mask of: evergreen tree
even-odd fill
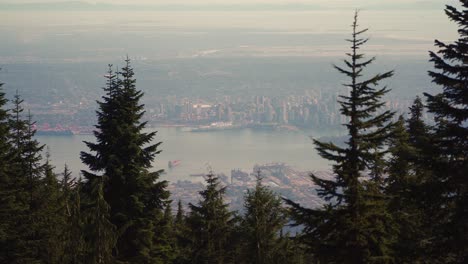
[[[110,208],[110,219],[119,235],[114,253],[118,261],[134,263],[151,263],[154,259],[155,240],[154,231],[158,226],[160,216],[169,194],[165,189],[167,184],[164,180],[157,182],[161,171],[149,172],[154,157],[161,152],[157,149],[161,143],[151,144],[156,132],[147,133],[143,131],[146,125],[141,119],[144,114],[144,106],[139,102],[144,93],[136,89],[133,69],[131,68],[129,59],[127,59],[125,67],[118,73],[119,79],[109,66],[107,78],[106,94],[99,103],[98,122],[95,133],[97,143],[85,142],[91,153],[81,152],[81,159],[91,170],[82,172],[88,184],[92,184],[94,179],[102,177],[104,197]],[[97,174],[102,171],[102,175]]]
[[[302,264],[315,263],[312,255],[307,252],[307,248],[301,242],[297,237],[291,236],[289,233],[283,234],[282,230],[279,239],[279,248],[273,261],[269,263],[282,264]]]
[[[422,223],[424,216],[420,201],[422,197],[419,196],[422,185],[423,184],[417,174],[415,168],[415,160],[417,156],[416,148],[411,145],[410,136],[406,129],[404,119],[401,115],[395,126],[392,136],[389,141],[389,151],[391,154],[388,167],[388,177],[386,180],[386,194],[390,197],[389,210],[398,226],[398,230],[394,246],[395,254],[397,263],[419,263],[424,255],[424,250],[421,246],[421,242],[423,238],[422,229]]]
[[[416,157],[421,157],[427,149],[429,145],[431,145],[429,138],[430,137],[429,132],[429,127],[425,124],[423,116],[424,112],[424,106],[421,99],[418,95],[409,109],[410,111],[408,120],[406,121],[407,125],[407,129],[409,134],[409,140],[411,144],[418,152]]]
[[[25,120],[23,116],[22,100],[17,92],[13,101],[12,115],[10,117],[9,124],[11,131],[11,141],[13,145],[12,152],[12,159],[10,163],[10,171],[12,178],[12,182],[11,189],[14,193],[18,207],[18,211],[11,217],[14,222],[13,229],[17,236],[12,238],[11,245],[13,249],[13,262],[26,263],[39,263],[44,260],[43,251],[47,233],[42,231],[45,222],[42,216],[41,192],[43,167],[41,153],[44,147],[38,141],[34,139],[35,131],[34,124],[30,112]]]
[[[16,232],[15,225],[14,216],[19,214],[23,209],[23,204],[17,199],[15,181],[14,175],[12,175],[10,165],[12,160],[11,155],[13,147],[10,141],[11,136],[9,123],[10,117],[9,112],[6,108],[7,100],[3,91],[3,83],[0,83],[0,206],[0,263],[11,263],[14,259],[14,248],[13,244],[15,239],[18,235]]]
[[[327,143],[314,140],[316,148],[321,156],[336,163],[333,166],[335,180],[327,180],[311,175],[314,181],[318,186],[318,195],[325,199],[326,203],[322,209],[307,209],[291,201],[286,201],[291,205],[293,215],[298,224],[304,225],[304,239],[311,247],[318,260],[325,263],[390,263],[393,259],[391,248],[393,228],[391,218],[387,211],[386,198],[382,192],[383,186],[383,180],[385,147],[384,143],[388,138],[392,125],[390,121],[394,112],[381,110],[384,103],[381,98],[389,91],[386,87],[377,88],[379,82],[394,75],[392,71],[374,75],[368,79],[363,79],[364,69],[372,63],[375,58],[365,59],[360,50],[368,40],[360,37],[368,29],[358,30],[357,16],[356,12],[353,26],[352,38],[347,41],[351,43],[351,52],[347,53],[348,59],[344,61],[346,68],[335,66],[338,71],[348,77],[351,81],[344,86],[350,89],[349,95],[342,96],[339,102],[341,106],[341,113],[348,118],[347,129],[350,136],[345,147],[340,147],[332,143]]]
[[[183,201],[179,200],[177,206],[177,211],[176,216],[174,220],[174,224],[176,225],[180,225],[184,224],[185,220],[185,213],[183,207],[182,202]]]
[[[210,172],[206,178],[207,185],[206,189],[200,192],[202,198],[197,205],[189,204],[191,210],[188,219],[188,223],[192,234],[191,257],[191,263],[218,263],[216,264],[226,263],[229,253],[227,250],[232,223],[233,215],[228,209],[228,205],[224,203],[224,199],[225,187],[221,187],[217,176]]]
[[[42,175],[38,188],[38,197],[36,198],[38,205],[38,215],[39,221],[37,221],[38,229],[42,234],[41,251],[41,258],[45,263],[56,264],[62,263],[61,260],[65,252],[62,234],[66,218],[61,209],[62,205],[62,199],[61,201],[62,192],[60,184],[54,171],[54,167],[50,164],[50,153],[48,148],[46,155],[46,160],[42,167]]]
[[[468,36],[468,1],[460,0],[460,9],[447,5],[445,11],[446,15],[458,25],[459,38],[455,42],[448,44],[435,40],[435,46],[439,49],[437,53],[430,52],[430,61],[434,63],[435,71],[428,71],[434,83],[441,86],[443,91],[435,95],[426,94],[428,111],[434,114],[436,123],[434,134],[438,155],[437,165],[435,169],[436,176],[442,189],[439,199],[441,212],[444,217],[437,229],[441,232],[436,239],[435,255],[443,256],[443,261],[450,263],[463,263],[468,261],[468,205],[468,96]]]
[[[413,165],[414,174],[420,183],[428,183],[434,180],[431,172],[434,170],[434,164],[437,163],[435,159],[437,155],[437,151],[431,135],[429,126],[424,121],[423,115],[424,113],[424,106],[420,97],[416,97],[412,105],[409,109],[410,111],[408,120],[406,122],[409,143],[413,149],[413,154],[410,158],[410,160]]]
[[[110,208],[104,197],[104,176],[94,179],[86,186],[91,190],[87,190],[84,211],[84,232],[86,244],[86,250],[85,263],[98,264],[102,264],[115,263],[112,251],[115,246],[117,237],[114,225],[110,221]]]
[[[438,179],[433,172],[437,169],[438,158],[437,160],[438,152],[435,147],[434,140],[430,133],[429,125],[425,124],[423,116],[424,112],[424,106],[421,99],[417,97],[410,108],[410,114],[407,122],[407,127],[409,144],[412,150],[412,155],[406,156],[411,164],[411,169],[413,176],[413,188],[406,191],[414,203],[410,203],[414,208],[413,216],[416,212],[420,213],[420,217],[416,221],[420,224],[417,231],[412,239],[416,246],[411,253],[416,257],[418,261],[425,263],[430,262],[434,262],[439,257],[429,252],[434,252],[435,242],[434,231],[438,231],[435,223],[442,221],[440,219],[445,217],[441,214],[440,207],[441,186]],[[403,233],[408,231],[399,231]]]
[[[254,190],[248,190],[245,196],[244,208],[246,212],[243,218],[242,227],[244,229],[246,244],[243,252],[246,256],[247,263],[262,263],[260,264],[274,263],[277,259],[279,251],[281,252],[279,235],[280,231],[287,222],[285,211],[282,205],[281,199],[267,187],[262,184],[262,179],[258,171],[257,179],[257,183]]]
[[[9,143],[9,137],[10,129],[8,124],[9,116],[8,110],[5,107],[8,101],[5,97],[5,93],[3,91],[3,83],[0,82],[0,159],[5,162],[0,163],[0,171],[1,175],[6,174],[7,168],[6,164],[8,154],[10,151],[11,147]]]
[[[36,132],[35,128],[35,123],[32,119],[31,111],[28,111],[28,115],[25,124],[26,124],[25,139],[24,137],[23,145],[21,150],[23,155],[24,163],[26,166],[26,174],[28,178],[29,191],[30,201],[30,208],[34,207],[35,200],[34,193],[36,192],[35,188],[40,185],[41,175],[44,168],[42,164],[41,165],[42,158],[41,154],[45,146],[40,144],[34,137]],[[52,171],[51,167],[49,173],[53,172]]]
[[[153,253],[155,258],[154,263],[162,263],[160,264],[169,263],[173,263],[176,257],[177,252],[177,248],[175,234],[174,225],[174,218],[172,214],[172,209],[169,202],[166,207],[162,216],[163,217],[158,217],[159,221],[155,230],[155,239],[154,243],[155,245],[155,249]]]
[[[84,263],[84,256],[86,251],[84,237],[84,220],[81,213],[81,205],[80,188],[82,184],[80,178],[77,183],[77,180],[71,176],[73,175],[66,164],[62,173],[62,178],[60,183],[61,189],[61,215],[63,215],[65,220],[62,224],[61,235],[64,251],[60,263],[64,263],[77,264]]]
[[[181,200],[178,201],[177,212],[174,221],[174,235],[176,242],[175,248],[177,253],[174,262],[176,264],[191,263],[191,239],[190,235],[191,231],[187,223],[187,218]]]

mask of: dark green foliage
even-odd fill
[[[133,70],[130,65],[130,60],[127,58],[125,67],[118,73],[119,78],[115,75],[110,66],[107,78],[107,85],[104,89],[106,93],[99,105],[97,130],[95,132],[97,143],[85,142],[91,153],[81,152],[81,159],[93,172],[83,171],[83,175],[89,184],[93,184],[94,179],[102,177],[104,198],[110,207],[110,222],[115,225],[118,236],[116,248],[113,252],[118,261],[136,263],[150,263],[157,260],[154,255],[156,237],[154,230],[163,227],[158,226],[160,216],[169,194],[165,189],[167,184],[163,181],[157,182],[161,171],[149,172],[154,157],[160,152],[158,148],[161,143],[151,144],[156,132],[147,133],[143,131],[146,125],[141,119],[144,113],[143,106],[139,102],[144,93],[136,89]],[[91,188],[87,187],[82,190],[87,191]],[[97,175],[100,171],[103,175]]]
[[[245,245],[242,251],[245,257],[247,263],[275,263],[279,256],[283,251],[279,236],[280,231],[287,222],[285,209],[283,208],[281,199],[268,188],[262,184],[262,180],[259,172],[257,176],[257,183],[255,189],[248,191],[244,199],[245,215],[244,215],[241,227],[244,233]]]
[[[435,167],[435,176],[438,180],[439,186],[443,187],[439,200],[441,214],[444,218],[440,219],[440,225],[436,226],[439,233],[437,237],[434,255],[442,256],[442,261],[453,263],[463,263],[468,261],[468,205],[468,64],[468,40],[467,36],[468,28],[468,1],[460,0],[460,9],[450,6],[446,6],[445,12],[450,19],[458,25],[459,39],[449,44],[436,40],[434,45],[439,49],[437,53],[430,51],[430,58],[434,65],[435,70],[429,72],[433,82],[442,87],[442,92],[435,95],[426,94],[428,111],[434,114],[436,123],[434,130],[435,145],[437,149],[437,163]]]
[[[187,220],[191,234],[191,263],[227,263],[230,253],[227,249],[230,243],[229,239],[234,225],[233,220],[233,214],[228,209],[228,205],[224,203],[223,195],[225,191],[225,187],[220,187],[219,179],[213,173],[209,173],[206,179],[207,185],[206,189],[200,192],[202,198],[197,205],[190,204],[190,214]]]
[[[155,258],[154,263],[173,263],[176,257],[177,251],[177,244],[175,236],[175,224],[170,203],[168,203],[163,214],[158,217],[158,221],[157,228],[154,229],[155,235],[155,239],[154,243],[155,245],[155,249],[153,252]]]
[[[406,196],[407,202],[403,205],[407,207],[406,211],[411,211],[411,216],[419,225],[412,234],[406,234],[407,237],[411,239],[414,246],[412,253],[402,248],[402,250],[412,254],[414,258],[412,262],[421,261],[422,263],[431,261],[435,263],[438,256],[431,254],[435,245],[434,233],[437,229],[435,223],[439,222],[444,217],[439,209],[440,203],[441,186],[434,172],[437,167],[438,162],[436,149],[428,127],[425,123],[423,118],[424,110],[424,105],[418,96],[410,108],[410,115],[407,121],[408,143],[411,149],[411,155],[406,155],[411,166],[411,180],[412,186],[409,190],[407,185],[399,188],[402,189],[406,188]],[[403,230],[399,233],[408,232],[408,230]],[[399,255],[404,256],[401,252]]]
[[[11,131],[11,141],[13,145],[12,152],[12,159],[10,164],[11,190],[15,196],[17,207],[16,214],[12,215],[12,220],[15,225],[11,228],[16,235],[11,237],[12,241],[9,245],[12,249],[13,262],[39,263],[47,258],[48,254],[44,255],[47,240],[50,235],[44,228],[47,224],[44,218],[46,201],[43,199],[42,188],[45,183],[43,179],[44,168],[42,162],[41,152],[44,147],[37,142],[34,138],[35,131],[33,127],[34,123],[30,114],[28,114],[27,119],[23,118],[22,100],[17,93],[13,102],[14,106],[9,124]]]
[[[422,246],[422,241],[424,238],[422,231],[423,221],[425,216],[421,206],[421,201],[424,197],[421,196],[421,188],[424,183],[417,170],[415,170],[417,154],[417,150],[411,143],[409,134],[406,129],[404,117],[400,117],[394,128],[392,137],[389,141],[389,151],[391,155],[388,166],[388,177],[386,180],[386,194],[390,197],[389,210],[392,214],[398,229],[394,246],[394,250],[397,254],[395,259],[397,263],[417,263],[423,259],[425,250]]]
[[[36,123],[32,121],[32,116],[28,110],[28,116],[25,122],[26,127],[25,128],[24,138],[22,139],[18,149],[18,153],[20,154],[20,160],[19,164],[21,164],[25,170],[23,175],[27,175],[28,181],[28,190],[30,197],[30,209],[34,209],[35,205],[35,198],[34,196],[40,180],[41,172],[45,173],[44,168],[41,163],[42,159],[41,153],[45,146],[40,144],[37,140],[34,139],[35,131],[34,127]],[[51,173],[52,169],[47,167],[47,173]]]
[[[4,157],[8,157],[8,166],[6,172],[6,177],[2,177],[1,191],[2,205],[2,228],[2,262],[13,263],[61,263],[64,251],[61,235],[61,230],[65,219],[60,213],[60,204],[61,190],[48,155],[44,164],[42,160],[41,153],[44,147],[34,139],[34,123],[29,113],[26,120],[23,116],[22,99],[16,94],[13,103],[12,115],[9,116],[8,125],[9,133],[7,138],[10,148],[7,153],[2,153]],[[3,193],[4,188],[9,190]]]
[[[380,111],[383,104],[382,98],[388,91],[387,87],[377,88],[379,82],[394,75],[392,71],[381,74],[377,74],[368,79],[362,80],[365,68],[373,62],[375,58],[367,59],[359,51],[368,40],[359,37],[368,30],[358,30],[356,12],[353,28],[352,38],[348,42],[352,44],[351,52],[347,54],[349,59],[345,60],[345,68],[334,66],[338,71],[350,78],[350,82],[344,86],[350,89],[349,95],[340,97],[341,113],[350,120],[346,125],[349,135],[349,139],[344,148],[331,143],[321,142],[314,140],[317,150],[322,157],[335,162],[333,169],[335,176],[334,180],[321,179],[312,175],[314,182],[319,186],[318,193],[328,203],[321,209],[307,209],[291,201],[287,201],[292,207],[293,215],[297,222],[305,227],[304,241],[309,244],[318,260],[325,263],[389,263],[393,261],[393,254],[391,250],[393,228],[391,218],[387,211],[387,200],[382,192],[383,182],[385,146],[384,142],[388,139],[392,124],[389,122],[393,115],[391,111]]]
[[[67,263],[74,264],[85,263],[86,247],[84,239],[84,217],[82,216],[80,190],[82,184],[80,180],[72,179],[71,172],[66,165],[65,165],[60,184],[61,186],[60,213],[64,218],[64,222],[62,223],[61,230],[62,246],[64,250],[60,263]]]
[[[86,199],[83,201],[84,205],[83,211],[84,227],[84,235],[86,243],[86,250],[85,263],[99,264],[110,263],[114,263],[114,259],[112,253],[116,243],[117,237],[115,225],[110,222],[110,208],[104,197],[104,176],[102,176],[92,180],[87,187],[91,189],[86,192]]]
[[[182,203],[179,199],[178,203],[177,212],[174,221],[174,237],[176,244],[175,249],[177,253],[176,260],[175,258],[174,263],[180,264],[185,263],[190,263],[191,259],[191,247],[190,249],[191,242],[190,229],[187,222],[187,218],[182,205]]]
[[[11,135],[9,123],[10,116],[6,107],[7,100],[3,91],[3,83],[0,83],[0,206],[0,263],[9,263],[13,261],[14,257],[14,239],[19,235],[16,231],[14,227],[15,222],[13,216],[17,215],[25,209],[24,204],[20,201],[18,201],[17,190],[18,186],[15,185],[15,177],[11,174],[11,170],[10,166],[12,159],[11,155],[13,151],[13,147],[10,141]]]
[[[61,263],[62,256],[66,253],[65,251],[62,234],[62,229],[65,224],[65,216],[62,210],[62,192],[60,184],[54,171],[54,167],[50,163],[50,154],[47,150],[45,163],[42,167],[43,175],[39,187],[37,200],[39,204],[38,213],[38,221],[34,224],[39,224],[38,229],[42,234],[43,238],[41,240],[41,259],[48,263]]]
[[[5,263],[61,263],[60,259],[64,253],[60,237],[61,218],[59,214],[59,204],[60,188],[52,167],[49,162],[49,155],[44,165],[42,161],[41,152],[43,148],[34,138],[35,130],[30,113],[25,120],[23,116],[22,99],[16,94],[13,103],[12,115],[8,115],[2,108],[0,112],[1,117],[0,124],[0,129],[7,129],[6,134],[0,135],[0,145],[8,147],[1,149],[0,156],[2,160],[0,167],[0,197],[2,204],[0,211],[1,216],[0,225],[0,239],[1,253],[0,262]],[[6,102],[1,93],[0,97],[2,105]]]
[[[179,225],[183,225],[185,221],[185,213],[183,207],[181,199],[180,201],[179,199],[178,203],[176,216],[174,220],[174,224],[175,226]]]
[[[418,152],[416,156],[423,156],[424,153],[420,153],[429,147],[430,143],[429,134],[429,127],[425,124],[423,116],[424,114],[424,106],[422,101],[420,97],[416,97],[412,105],[409,110],[410,110],[410,115],[407,121],[407,131],[408,129],[410,143],[415,147]]]
[[[269,263],[280,264],[303,264],[316,263],[312,255],[308,253],[308,249],[297,237],[292,236],[288,233],[283,235],[281,231],[280,235],[279,240],[278,250],[274,259]]]
[[[5,109],[6,104],[8,101],[5,97],[5,93],[3,92],[3,88],[2,88],[4,84],[0,82],[0,154],[0,158],[2,158],[2,161],[6,161],[6,156],[8,152],[9,152],[11,147],[8,141],[9,137],[8,137],[10,132],[8,122],[9,118],[9,114],[7,109]],[[2,167],[0,168],[2,168],[1,172],[5,173],[6,169],[6,163],[0,163]]]

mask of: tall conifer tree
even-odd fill
[[[107,87],[104,89],[106,93],[99,105],[97,129],[94,133],[97,139],[97,143],[85,142],[91,152],[81,152],[81,159],[93,172],[83,171],[83,175],[89,183],[98,178],[102,178],[105,201],[110,205],[110,221],[117,229],[119,235],[114,253],[118,261],[134,263],[151,263],[154,259],[154,229],[157,228],[158,218],[162,216],[162,211],[169,194],[165,189],[167,185],[165,181],[158,181],[160,171],[150,172],[151,164],[155,157],[160,152],[158,148],[161,143],[151,144],[156,132],[147,133],[143,131],[147,123],[141,121],[144,114],[144,106],[139,102],[144,93],[136,89],[133,69],[130,65],[130,60],[127,58],[125,67],[116,76],[110,66],[107,77]]]
[[[17,92],[13,101],[12,115],[10,116],[11,140],[13,145],[12,158],[10,165],[12,179],[12,184],[11,188],[14,192],[20,209],[16,214],[12,216],[15,226],[14,228],[17,235],[12,242],[15,252],[15,262],[39,263],[45,260],[43,255],[44,245],[43,243],[47,235],[43,230],[44,219],[42,217],[42,209],[41,191],[43,172],[42,158],[41,153],[44,147],[34,137],[35,133],[34,124],[31,114],[29,112],[25,119],[22,105],[23,101]]]
[[[358,15],[356,11],[352,28],[352,34],[351,39],[347,40],[351,45],[351,52],[346,54],[349,58],[344,61],[345,68],[334,66],[341,73],[349,78],[350,82],[344,85],[350,90],[348,95],[342,96],[339,102],[341,106],[341,113],[348,118],[349,122],[345,125],[350,135],[345,147],[340,147],[332,143],[327,143],[314,140],[317,150],[322,157],[335,162],[333,169],[335,180],[322,179],[312,175],[313,180],[319,186],[318,195],[327,201],[326,205],[319,209],[307,209],[291,201],[287,201],[292,207],[293,214],[297,222],[305,226],[304,239],[311,247],[317,258],[323,263],[386,263],[392,261],[391,242],[392,238],[391,219],[386,209],[386,199],[382,193],[383,159],[385,153],[384,144],[388,137],[392,126],[390,122],[394,112],[382,110],[384,103],[381,98],[389,91],[386,87],[377,88],[379,82],[394,75],[392,71],[374,75],[368,79],[364,79],[364,69],[372,63],[375,58],[366,59],[359,49],[369,40],[361,37],[368,29],[360,30],[357,21]]]
[[[85,203],[85,208],[83,212],[84,220],[84,229],[86,244],[86,250],[85,263],[100,264],[107,264],[114,263],[115,259],[112,253],[116,243],[117,238],[117,234],[115,230],[115,225],[110,222],[110,209],[108,204],[104,198],[104,177],[100,177],[93,180],[90,185],[86,187],[91,189],[87,193]]]
[[[62,256],[65,254],[64,247],[63,238],[61,237],[62,229],[64,226],[65,216],[61,212],[61,197],[62,191],[57,176],[51,163],[49,149],[47,149],[45,162],[42,166],[42,176],[39,183],[37,200],[38,206],[38,228],[42,234],[41,252],[42,258],[46,263],[55,264],[61,263]]]
[[[267,187],[262,184],[262,179],[258,171],[257,179],[257,183],[254,190],[249,190],[245,196],[244,207],[246,212],[243,220],[241,228],[243,228],[246,241],[244,252],[248,263],[263,264],[274,263],[277,259],[282,251],[279,235],[280,231],[287,222],[285,209],[283,208],[281,199]]]
[[[60,214],[64,216],[64,220],[61,230],[62,246],[65,252],[62,256],[60,262],[63,263],[77,264],[84,263],[84,257],[86,249],[84,239],[84,219],[82,215],[80,188],[82,184],[80,179],[76,179],[71,176],[73,175],[66,164],[62,173],[62,178],[60,182],[61,190],[61,203]]]
[[[394,245],[396,263],[420,263],[421,259],[424,255],[424,249],[421,242],[423,238],[422,230],[424,215],[421,206],[421,191],[423,183],[415,168],[416,166],[417,150],[411,143],[410,136],[405,126],[405,120],[401,115],[395,126],[392,136],[389,141],[389,151],[391,155],[388,166],[388,176],[386,179],[385,193],[389,196],[389,208],[397,227],[396,237]]]
[[[442,219],[442,224],[437,230],[442,231],[436,239],[439,243],[434,248],[441,250],[435,254],[445,257],[444,261],[455,263],[463,263],[468,261],[468,205],[468,0],[460,0],[460,9],[447,5],[445,11],[450,20],[457,24],[459,37],[455,42],[448,44],[435,39],[435,46],[439,49],[438,52],[430,52],[430,61],[434,63],[435,70],[429,72],[433,82],[442,87],[442,92],[434,95],[426,94],[429,112],[434,114],[436,123],[434,133],[438,155],[438,162],[435,171],[440,186],[444,186],[440,198],[440,209],[445,219]]]
[[[438,228],[436,224],[444,217],[440,211],[440,204],[441,186],[437,177],[433,172],[437,168],[438,160],[438,153],[434,143],[434,139],[431,135],[429,126],[424,122],[424,114],[425,108],[421,98],[417,97],[410,108],[409,116],[406,122],[408,137],[408,142],[413,154],[409,155],[405,155],[407,159],[411,164],[411,172],[413,175],[413,188],[406,189],[407,197],[412,201],[403,205],[413,206],[412,217],[419,215],[414,221],[418,223],[418,227],[412,235],[405,231],[399,231],[412,239],[411,243],[416,247],[410,251],[406,251],[408,247],[402,249],[416,257],[414,261],[429,262],[435,262],[435,255],[430,253],[435,246],[436,242],[434,233]],[[398,253],[401,256],[405,255]]]
[[[207,185],[206,189],[200,192],[202,198],[197,205],[189,204],[191,211],[188,219],[188,223],[192,233],[191,258],[191,263],[208,263],[219,264],[226,263],[229,253],[227,250],[229,241],[228,241],[232,228],[233,214],[228,210],[228,206],[224,201],[225,187],[221,187],[219,180],[211,171],[206,177]]]
[[[174,232],[176,243],[176,250],[177,254],[176,258],[173,263],[177,264],[190,263],[191,257],[191,251],[190,244],[191,246],[190,232],[190,228],[187,223],[187,218],[181,200],[178,201],[177,212],[174,221]]]
[[[14,245],[12,245],[14,240],[17,235],[14,225],[15,222],[12,216],[18,215],[22,208],[23,207],[21,202],[17,200],[14,182],[15,178],[11,171],[10,164],[12,160],[11,157],[13,147],[10,141],[11,137],[11,133],[9,123],[10,116],[8,110],[6,108],[7,100],[3,91],[3,83],[0,83],[0,206],[0,263],[9,263],[13,261],[13,253]]]

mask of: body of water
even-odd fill
[[[179,128],[165,128],[154,129],[158,131],[154,142],[162,141],[161,147],[162,153],[156,156],[153,166],[154,170],[163,169],[168,173],[162,177],[168,180],[194,179],[188,175],[206,173],[210,167],[217,173],[224,173],[229,176],[231,169],[240,169],[250,172],[255,164],[262,164],[276,162],[283,162],[297,169],[306,171],[313,170],[329,170],[329,163],[318,156],[309,137],[312,133],[300,132],[270,131],[260,131],[247,129],[206,132],[200,133],[186,132]],[[37,136],[38,141],[47,145],[50,149],[52,162],[60,173],[65,163],[72,170],[74,175],[78,175],[79,171],[88,168],[80,162],[79,155],[80,151],[88,151],[83,141],[94,141],[94,135],[75,135],[73,136]],[[180,160],[180,165],[172,169],[168,169],[168,161]]]

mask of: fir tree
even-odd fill
[[[269,263],[282,264],[300,264],[315,263],[312,255],[307,252],[307,248],[301,242],[297,237],[292,236],[288,233],[284,234],[281,230],[279,238],[279,245],[278,250],[275,255],[275,259]]]
[[[155,246],[154,230],[158,227],[158,217],[162,211],[169,194],[165,189],[167,185],[165,181],[158,181],[160,171],[150,172],[151,164],[156,155],[161,151],[157,149],[161,143],[151,144],[156,132],[147,133],[143,131],[146,125],[141,119],[144,114],[144,106],[139,102],[144,93],[136,89],[133,69],[131,68],[129,59],[127,59],[125,67],[118,73],[119,79],[113,71],[110,65],[107,77],[107,85],[104,89],[106,93],[99,105],[97,130],[94,132],[97,143],[85,142],[91,153],[81,152],[81,159],[92,171],[82,171],[85,178],[90,184],[95,178],[103,177],[103,188],[105,201],[110,205],[110,221],[117,227],[118,236],[115,254],[119,261],[135,263],[148,263],[154,261],[153,257]]]
[[[435,242],[436,242],[434,234],[437,229],[435,223],[439,222],[445,217],[441,214],[440,207],[441,184],[433,172],[437,169],[438,158],[437,160],[438,153],[435,147],[434,140],[430,133],[430,128],[424,121],[424,106],[421,99],[417,97],[410,108],[409,118],[407,120],[408,143],[412,150],[412,155],[406,156],[411,164],[411,169],[413,176],[413,188],[407,191],[413,202],[409,204],[415,207],[413,214],[420,213],[420,217],[416,220],[419,224],[417,232],[413,234],[412,240],[416,247],[411,253],[421,262],[435,262],[437,257],[429,252],[434,252]]]
[[[22,100],[17,92],[13,101],[13,107],[9,122],[11,132],[11,141],[13,145],[12,152],[12,159],[10,165],[12,180],[11,189],[15,194],[19,210],[12,217],[15,224],[13,228],[16,235],[11,243],[14,250],[14,262],[39,263],[44,260],[43,252],[44,246],[43,242],[47,235],[43,230],[44,222],[42,218],[41,195],[42,177],[43,167],[41,163],[42,159],[41,154],[44,146],[34,139],[35,132],[34,125],[30,112],[25,120],[23,116]]]
[[[34,137],[36,132],[35,127],[35,123],[32,119],[31,111],[28,111],[28,115],[26,121],[26,131],[25,135],[23,148],[24,160],[26,167],[28,180],[30,200],[30,207],[34,207],[34,195],[36,186],[40,185],[39,181],[40,181],[42,170],[44,169],[41,164],[42,158],[41,153],[45,146],[40,144]],[[50,167],[50,173],[52,170]]]
[[[424,114],[424,106],[421,99],[418,95],[409,109],[410,111],[408,120],[406,121],[407,125],[407,129],[409,134],[409,141],[415,148],[419,152],[424,152],[431,143],[429,141],[429,127],[425,124],[423,116]],[[417,157],[421,156],[425,153],[417,153]]]
[[[350,89],[349,95],[342,96],[339,102],[341,106],[341,113],[348,118],[347,129],[350,136],[345,147],[340,147],[332,143],[327,143],[313,140],[321,157],[334,162],[333,169],[335,180],[322,179],[312,175],[313,180],[319,186],[318,195],[327,202],[323,208],[317,209],[307,209],[291,201],[287,201],[292,207],[293,215],[297,222],[305,226],[304,240],[310,245],[315,255],[320,262],[331,263],[387,263],[392,261],[391,243],[393,229],[390,216],[386,209],[386,200],[382,192],[383,186],[383,180],[385,147],[384,143],[388,138],[392,124],[389,122],[393,115],[391,111],[382,111],[383,102],[382,98],[389,90],[385,87],[377,88],[379,82],[394,75],[392,71],[374,75],[368,79],[363,79],[364,69],[372,63],[375,58],[365,59],[360,50],[368,40],[360,37],[368,29],[358,30],[357,11],[352,28],[352,37],[347,41],[351,43],[351,52],[347,53],[348,59],[344,61],[346,68],[335,66],[338,71],[348,77],[351,81],[344,86]]]
[[[228,241],[231,230],[233,215],[228,209],[228,205],[224,203],[224,199],[225,187],[220,187],[219,179],[211,171],[206,178],[207,185],[206,189],[200,192],[202,198],[197,205],[189,204],[191,210],[188,219],[188,223],[192,233],[191,258],[192,263],[226,263],[229,253],[227,249],[229,241]]]
[[[174,263],[176,264],[191,263],[191,249],[190,247],[191,243],[191,239],[190,235],[191,231],[187,223],[187,218],[181,200],[178,201],[177,212],[174,221],[174,235],[176,242],[175,248],[177,253]]]
[[[424,250],[421,246],[421,240],[423,239],[422,228],[422,223],[424,216],[420,201],[422,197],[419,196],[422,185],[423,184],[417,174],[415,168],[415,159],[417,156],[416,148],[413,147],[410,140],[410,136],[406,129],[404,119],[401,115],[395,126],[392,136],[389,141],[389,151],[391,155],[388,166],[388,177],[386,180],[386,194],[390,197],[389,210],[392,214],[394,220],[398,227],[394,248],[397,263],[418,263],[424,255]]]
[[[173,263],[176,257],[177,252],[177,248],[175,235],[174,224],[174,218],[172,214],[172,209],[169,202],[166,207],[162,216],[158,217],[158,222],[155,229],[155,238],[154,245],[155,243],[154,258],[154,263]]]
[[[424,113],[424,106],[420,97],[416,97],[412,105],[409,109],[410,110],[409,117],[406,122],[407,131],[409,136],[408,141],[412,148],[414,153],[410,158],[410,160],[413,165],[414,174],[420,183],[427,183],[433,180],[433,177],[431,172],[434,168],[434,164],[436,163],[435,158],[437,155],[437,151],[434,145],[433,139],[430,133],[430,128],[425,122],[423,117]]]
[[[183,207],[182,202],[180,199],[177,204],[177,211],[176,216],[174,220],[174,224],[177,225],[183,225],[185,221],[185,213]]]
[[[257,179],[257,183],[254,190],[248,190],[245,198],[244,207],[246,212],[243,218],[242,227],[245,233],[246,245],[243,252],[246,256],[248,263],[273,263],[277,260],[278,254],[281,250],[279,240],[279,232],[286,223],[286,216],[284,208],[282,206],[281,199],[267,187],[262,184],[262,179],[258,171]]]
[[[2,189],[7,187],[9,180],[8,165],[10,161],[10,155],[12,147],[10,143],[10,136],[9,115],[8,111],[5,107],[8,101],[5,97],[5,93],[3,91],[3,83],[0,82],[0,187],[3,195],[3,191],[7,191],[7,189]],[[0,230],[0,235],[2,232]]]
[[[110,221],[110,208],[104,197],[104,176],[93,179],[86,187],[91,189],[86,191],[86,199],[84,203],[85,207],[83,211],[84,216],[84,230],[86,245],[86,250],[85,263],[102,264],[115,263],[112,251],[115,246],[117,238],[115,227]]]
[[[64,221],[62,224],[61,235],[64,251],[65,252],[62,256],[60,263],[64,263],[77,264],[84,263],[84,256],[86,251],[84,237],[84,220],[81,213],[81,205],[80,188],[82,184],[80,179],[77,180],[71,176],[73,175],[66,164],[62,173],[62,178],[60,183],[61,191],[60,203],[61,207],[60,213],[64,216]]]
[[[468,90],[468,36],[468,1],[460,0],[460,9],[447,5],[445,11],[446,15],[458,25],[459,38],[455,42],[447,44],[435,39],[435,46],[439,49],[437,53],[430,51],[430,61],[434,63],[435,70],[429,72],[433,82],[442,87],[442,92],[435,95],[426,94],[428,111],[434,114],[436,123],[434,134],[438,155],[438,162],[434,172],[442,188],[440,198],[440,209],[444,218],[436,230],[442,231],[436,239],[437,243],[434,248],[439,251],[434,253],[444,257],[443,261],[453,263],[462,263],[468,261],[468,205]]]
[[[12,160],[11,155],[13,151],[13,147],[10,141],[11,136],[9,123],[10,117],[8,109],[6,109],[6,103],[8,102],[3,91],[3,83],[0,83],[0,206],[0,263],[11,263],[14,259],[14,248],[13,244],[15,239],[18,235],[14,227],[14,216],[19,214],[23,208],[23,204],[17,198],[16,191],[15,178],[11,170],[10,165]]]

